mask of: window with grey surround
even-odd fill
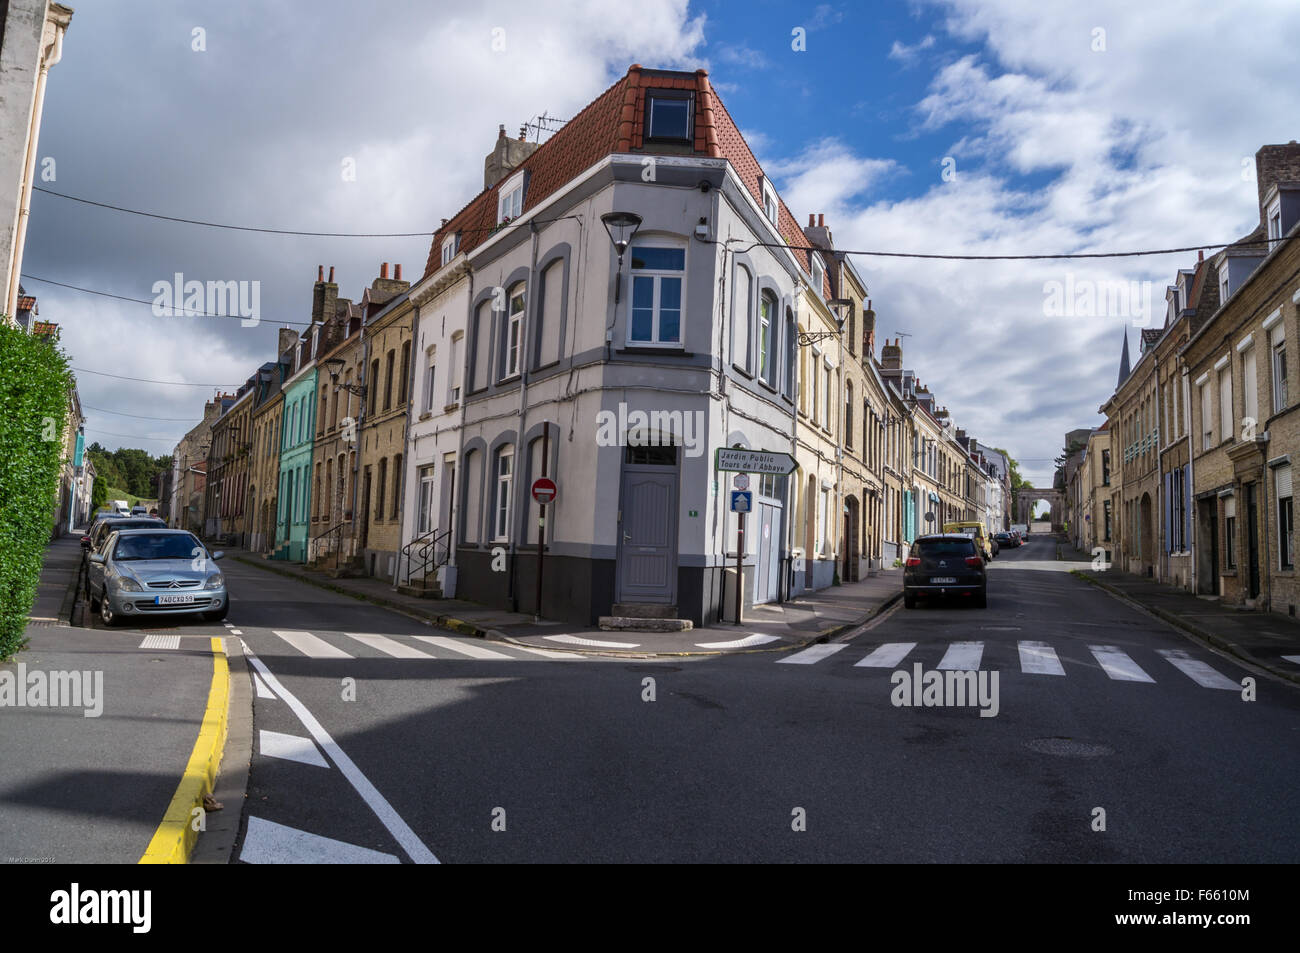
[[[646,246],[633,246],[631,251],[632,289],[628,299],[628,323],[627,344],[635,346],[680,346],[682,338],[682,297],[686,253],[684,247]]]

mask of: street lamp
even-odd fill
[[[328,369],[332,384],[360,397],[364,397],[366,390],[366,385],[359,385],[348,383],[339,384],[338,379],[339,371],[346,362],[342,359],[335,357],[322,362]]]
[[[618,269],[616,273],[615,292],[615,304],[620,303],[621,291],[621,268],[624,255],[642,222],[642,218],[634,213],[626,212],[610,212],[602,215],[601,220],[607,231],[618,256]]]

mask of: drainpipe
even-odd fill
[[[16,308],[30,207],[38,148],[38,137],[41,126],[48,69],[60,61],[65,27],[55,24],[55,35],[49,56],[41,63],[33,97],[33,112],[28,137],[28,148],[25,160],[21,199],[14,239],[14,246],[9,267],[8,299],[3,310],[16,322]]]
[[[468,420],[467,407],[468,385],[470,380],[471,344],[471,337],[474,302],[475,274],[467,260],[464,266],[468,287],[466,291],[466,311],[465,330],[463,335],[462,376],[461,393],[459,397],[460,423],[458,433],[458,448],[456,458],[456,468],[462,471],[462,487],[466,486],[465,481],[469,475],[463,472],[465,437]],[[448,566],[455,568],[457,564],[455,545],[458,538],[463,539],[463,535],[456,530],[461,513],[455,496],[456,492],[453,485],[451,504],[451,532],[448,556]],[[454,376],[454,368],[450,371]]]
[[[526,431],[527,406],[526,401],[530,360],[528,343],[531,339],[532,313],[542,304],[537,298],[537,264],[539,236],[536,220],[529,222],[530,234],[530,261],[524,313],[521,322],[519,348],[520,391],[514,462],[515,470],[511,483],[511,494],[514,498],[513,510],[516,517],[514,526],[510,527],[509,550],[509,578],[507,584],[509,611],[517,611],[518,603],[517,585],[518,581],[517,564],[520,520],[518,516],[522,503],[525,521],[527,513],[527,488],[522,486],[519,478],[524,454],[527,450]],[[540,618],[540,604],[534,612]],[[509,304],[507,300],[506,318],[508,323]]]
[[[406,513],[405,496],[407,483],[406,476],[412,465],[411,454],[410,425],[412,409],[413,383],[416,376],[419,316],[420,308],[412,303],[412,312],[411,333],[408,366],[408,376],[405,386],[406,405],[403,426],[403,466],[400,478],[399,499],[399,512]],[[403,523],[399,523],[397,549],[394,561],[394,569],[391,588],[396,590],[398,577],[401,571],[402,529]],[[400,264],[397,271],[400,275]]]
[[[358,411],[354,423],[353,431],[356,444],[352,466],[352,508],[351,533],[353,544],[352,558],[357,559],[360,555],[357,551],[357,528],[359,519],[358,500],[358,487],[361,464],[361,430],[366,413],[367,397],[371,391],[372,385],[368,376],[370,349],[370,339],[366,332],[367,316],[363,314],[361,327],[358,333],[362,336],[362,360],[357,379],[363,384],[363,391],[358,397]]]

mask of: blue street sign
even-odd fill
[[[731,491],[731,511],[739,513],[747,513],[752,511],[752,491]]]

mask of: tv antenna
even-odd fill
[[[545,112],[535,117],[523,125],[533,134],[534,140],[540,142],[542,133],[554,133],[569,121],[550,116]]]

